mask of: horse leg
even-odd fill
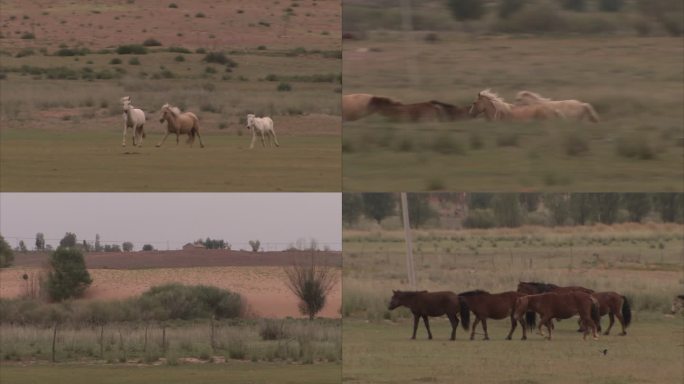
[[[144,125],[141,125],[140,128],[140,134],[138,144],[139,147],[142,147],[142,144],[144,136]]]
[[[550,320],[551,322],[551,317],[547,316],[544,316],[540,321],[538,328],[539,333],[541,336],[545,336],[545,335],[542,329],[542,326],[546,326],[549,333],[548,337],[546,338],[551,341],[551,328],[549,325]]]
[[[432,338],[431,330],[430,330],[428,317],[427,315],[423,315],[424,324],[425,324],[428,334],[428,339],[432,340],[433,336]]]
[[[518,320],[522,329],[523,336],[522,336],[521,340],[527,340],[526,331],[526,323],[525,325],[522,315]]]
[[[452,330],[450,340],[454,341],[455,340],[455,336],[456,330],[458,326],[459,321],[455,314],[448,314],[448,317],[452,327]]]
[[[476,329],[477,326],[480,321],[479,317],[476,316],[472,326],[471,334],[470,336],[470,340],[474,340],[474,337]]]
[[[271,131],[271,132],[273,136],[273,137],[276,147],[279,147],[279,143],[278,141],[274,130]]]
[[[415,341],[417,329],[419,321],[419,318],[420,316],[416,314],[415,316],[414,314],[414,322],[412,339],[414,339]]]
[[[168,136],[169,134],[169,132],[167,131],[162,139],[156,146],[156,147],[160,147],[164,142]]]
[[[262,131],[260,135],[262,146],[263,147],[265,148],[266,147],[265,144],[264,136],[266,133]]]
[[[254,129],[252,131],[253,134],[251,143],[250,148],[251,149],[253,149],[255,143],[256,137],[256,133]]]
[[[612,328],[614,324],[614,318],[615,316],[611,310],[608,314],[609,318],[609,325],[607,329],[604,333],[604,335],[609,335],[610,331]],[[622,321],[621,322],[622,324]]]
[[[506,336],[506,340],[511,340],[513,334],[517,326],[517,322],[512,314],[510,318],[511,322],[511,328],[507,337]]]
[[[199,134],[199,129],[198,129],[194,132],[196,133],[199,140],[200,146],[202,148],[204,148],[204,146],[200,133]]]
[[[123,134],[122,147],[125,147],[126,145],[126,141],[127,125],[125,121],[124,125]]]
[[[489,340],[488,334],[487,330],[486,317],[482,319],[482,327],[484,331],[484,340]]]

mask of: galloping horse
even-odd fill
[[[470,340],[474,340],[475,331],[478,323],[482,321],[482,327],[484,331],[484,340],[489,340],[486,320],[489,318],[499,320],[510,316],[511,326],[510,332],[505,339],[510,340],[518,322],[514,319],[516,300],[525,295],[520,292],[511,291],[494,294],[481,290],[475,290],[461,293],[458,295],[462,300],[461,306],[468,310],[472,311],[475,316],[475,320],[472,326]]]
[[[120,99],[123,107],[123,115],[124,125],[122,146],[126,147],[126,138],[127,128],[129,127],[133,129],[133,145],[141,147],[142,145],[142,141],[146,136],[144,132],[144,125],[146,120],[145,113],[141,110],[131,105],[132,100],[130,96],[125,96]]]
[[[342,96],[342,117],[343,121],[354,121],[370,115],[388,107],[401,105],[401,103],[395,100],[386,97],[376,96],[369,94],[351,94]]]
[[[461,325],[464,330],[468,330],[469,326],[469,312],[463,304],[463,299],[452,292],[446,291],[435,292],[421,291],[393,291],[393,295],[387,309],[392,310],[400,306],[404,306],[410,309],[414,316],[414,322],[412,339],[415,339],[419,320],[422,317],[428,333],[428,339],[432,339],[432,335],[430,330],[428,317],[438,317],[446,314],[452,326],[452,330],[450,339],[455,340],[456,329],[459,323],[458,315],[461,315]]]
[[[583,339],[585,339],[591,328],[593,338],[597,341],[597,325],[600,320],[599,307],[597,300],[587,293],[576,291],[560,293],[552,292],[547,293],[523,296],[517,299],[514,318],[520,322],[523,329],[523,335],[522,339],[526,341],[526,327],[522,319],[524,313],[531,311],[539,314],[541,318],[538,328],[539,333],[544,336],[542,325],[546,326],[549,333],[548,340],[551,340],[552,328],[550,324],[552,319],[566,319],[579,314],[581,323],[584,328],[584,332]],[[535,325],[535,316],[527,316],[527,325],[531,330]]]
[[[454,105],[433,100],[426,102],[407,104],[396,102],[390,105],[378,106],[376,112],[392,120],[412,122],[427,121],[453,121],[468,116],[467,112],[463,109]]]
[[[554,108],[560,112],[566,117],[570,118],[574,118],[581,121],[585,118],[592,122],[599,122],[599,116],[591,104],[576,100],[552,100],[530,91],[519,91],[516,96],[516,103],[519,105],[536,105],[543,104]]]
[[[250,149],[253,149],[257,134],[261,137],[262,146],[266,147],[264,137],[265,135],[268,139],[270,148],[273,144],[272,139],[276,146],[279,147],[279,143],[276,136],[274,129],[273,120],[269,117],[257,117],[253,114],[247,114],[247,129],[251,129],[253,134]]]
[[[477,97],[469,109],[469,113],[472,118],[484,113],[486,120],[493,120],[522,121],[543,120],[553,118],[564,118],[563,114],[554,108],[543,104],[525,105],[519,106],[507,103],[500,97],[488,89],[479,92]]]
[[[161,107],[160,123],[167,122],[167,131],[163,138],[156,146],[159,147],[163,144],[169,134],[174,133],[176,134],[177,144],[179,143],[179,136],[182,134],[187,134],[188,136],[187,142],[192,146],[196,135],[199,139],[201,148],[204,147],[199,130],[200,130],[198,117],[193,113],[189,112],[181,113],[177,107],[172,106],[167,103]]]

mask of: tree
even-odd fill
[[[620,205],[620,194],[612,192],[610,193],[597,193],[592,196],[595,202],[595,205],[598,211],[598,221],[605,224],[612,224],[616,221]]]
[[[248,242],[253,252],[258,252],[261,244],[259,240],[251,240]]]
[[[535,193],[529,192],[527,193],[523,193],[519,195],[519,199],[521,204],[523,205],[527,212],[533,212],[537,210],[541,201],[542,196],[541,193]]]
[[[395,196],[391,193],[362,193],[363,205],[363,211],[365,216],[374,219],[379,225],[383,219],[391,215],[395,212],[396,202]]]
[[[437,213],[429,203],[429,196],[425,193],[409,193],[407,196],[407,200],[409,212],[409,220],[411,227],[418,229],[429,220],[433,218],[437,217]]]
[[[349,226],[356,224],[363,213],[363,199],[361,195],[356,193],[343,193],[342,198],[342,218],[345,223]]]
[[[45,243],[44,234],[42,233],[37,233],[36,236],[35,244],[36,250],[41,251],[45,249]]]
[[[119,245],[118,244],[114,244],[110,245],[109,244],[105,244],[104,249],[103,247],[104,252],[121,252],[121,249]]]
[[[449,0],[448,5],[453,17],[459,21],[474,20],[480,19],[485,13],[484,3],[480,0]]]
[[[124,252],[130,252],[133,250],[134,246],[132,242],[127,242],[129,241],[122,243],[122,248]]]
[[[486,209],[491,207],[491,201],[494,195],[491,193],[470,193],[468,196],[468,209]]]
[[[225,240],[217,239],[211,239],[208,237],[203,241],[199,240],[207,249],[223,249],[230,248],[230,244],[228,244]]]
[[[28,250],[23,240],[20,240],[19,245],[19,251],[23,253],[27,252]]]
[[[585,193],[572,193],[570,196],[570,213],[573,220],[576,225],[584,225],[593,220],[595,216],[594,203],[591,194]]]
[[[332,268],[314,264],[313,255],[309,264],[294,264],[284,269],[286,276],[286,284],[290,291],[300,300],[299,307],[300,313],[309,317],[310,321],[314,319],[317,313],[323,309],[328,295],[336,283],[336,276]]]
[[[0,234],[0,268],[2,268],[11,266],[14,260],[14,255],[12,250],[10,246]]]
[[[544,205],[551,213],[554,225],[565,225],[566,221],[570,216],[570,207],[568,195],[556,193],[549,193],[544,198]]]
[[[75,234],[70,232],[67,232],[64,237],[60,240],[60,247],[75,247],[77,242],[77,239]]]
[[[673,222],[682,221],[684,218],[684,194],[680,193],[658,193],[654,195],[654,201],[657,208],[660,213],[661,219],[665,222]]]
[[[150,244],[145,244],[142,248],[143,251],[153,251],[155,250],[153,246]]]
[[[519,198],[518,194],[512,193],[502,193],[500,194],[496,194],[492,200],[492,206],[496,220],[498,226],[509,227],[519,227],[522,223],[523,219],[521,206],[519,202]]]
[[[80,297],[92,282],[92,280],[87,270],[82,252],[74,248],[65,247],[61,247],[52,253],[50,260],[50,269],[47,279],[47,289],[49,297],[55,301],[62,301],[69,298],[75,298]]]
[[[629,220],[635,222],[641,222],[644,217],[650,212],[652,208],[651,199],[649,195],[644,193],[626,193],[622,195],[622,199],[624,206],[628,212],[629,216]]]

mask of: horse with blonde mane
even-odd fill
[[[569,118],[574,118],[580,121],[584,120],[585,118],[592,122],[599,122],[599,116],[593,107],[588,103],[572,99],[566,100],[552,100],[533,92],[524,90],[517,93],[516,100],[516,104],[521,105],[537,105],[541,104],[550,106],[561,112],[565,116]]]
[[[544,120],[552,118],[565,118],[561,112],[550,106],[544,104],[524,105],[520,106],[511,104],[506,102],[495,93],[488,89],[478,92],[478,96],[472,104],[469,110],[470,117],[476,117],[481,114],[484,114],[487,120],[523,121]]]
[[[402,105],[402,103],[387,97],[376,96],[369,94],[349,94],[342,97],[342,117],[343,121],[354,121],[386,109],[389,108]]]
[[[145,113],[140,109],[136,108],[131,104],[132,100],[130,96],[125,96],[120,99],[122,104],[124,125],[122,146],[125,147],[126,143],[127,128],[133,128],[133,145],[141,147],[142,145],[142,141],[146,136],[144,132],[144,125],[146,120]]]
[[[195,114],[190,112],[181,113],[179,108],[166,104],[162,105],[160,117],[160,123],[167,122],[167,131],[163,138],[156,146],[160,147],[164,142],[170,133],[175,133],[177,144],[179,143],[179,136],[182,134],[187,134],[188,136],[187,142],[192,146],[196,135],[199,139],[202,149],[204,146],[199,131],[199,120]]]

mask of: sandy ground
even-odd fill
[[[165,46],[173,46],[238,49],[243,48],[255,48],[262,45],[272,48],[302,47],[324,49],[340,49],[341,2],[337,0],[297,0],[284,2],[259,0],[199,1],[178,0],[174,1],[136,0],[70,2],[51,0],[26,1],[22,0],[2,0],[1,28],[5,37],[0,41],[3,47],[54,47],[62,43],[98,49],[133,43],[141,44],[147,38],[155,38]],[[33,33],[36,39],[20,39],[23,33]],[[170,3],[175,3],[178,8],[169,8]]]
[[[199,249],[191,251],[162,251],[119,253],[89,253],[85,255],[86,264],[93,281],[84,298],[103,300],[122,299],[139,295],[153,286],[174,282],[190,285],[195,284],[212,285],[240,293],[247,300],[249,316],[270,317],[300,317],[297,306],[298,302],[285,285],[286,277],[282,267],[310,261],[312,252],[254,252]],[[16,255],[14,266],[0,270],[0,297],[7,298],[20,296],[26,294],[27,284],[21,277],[26,273],[34,282],[44,270],[49,256],[45,251]],[[324,317],[340,318],[341,294],[341,252],[314,252],[316,263],[335,267],[337,283],[330,295],[326,306],[320,315]]]
[[[105,300],[122,299],[138,295],[153,286],[174,282],[190,285],[195,284],[212,285],[240,293],[247,301],[249,315],[257,317],[301,317],[297,307],[297,301],[285,285],[285,276],[282,267],[268,266],[236,266],[232,267],[212,267],[166,268],[127,270],[103,269],[89,269],[93,283],[86,293],[84,299],[90,300],[94,299]],[[31,276],[41,273],[42,269],[33,267],[14,267],[0,270],[0,297],[6,298],[19,296],[25,293],[26,287],[21,275],[25,273]],[[341,269],[336,269],[337,283],[330,295],[326,306],[320,314],[321,317],[340,318],[341,294]]]

